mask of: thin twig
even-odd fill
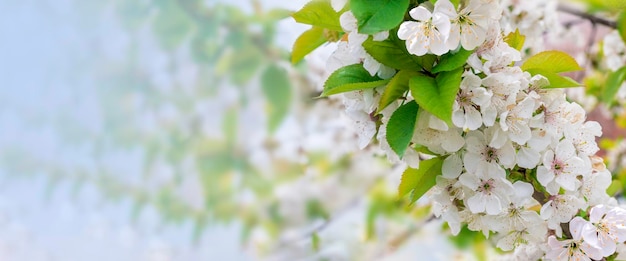
[[[580,17],[588,20],[592,23],[594,24],[598,24],[602,25],[615,29],[617,28],[617,22],[613,21],[592,15],[576,9],[569,6],[563,5],[559,5],[557,9],[558,11],[566,13]]]

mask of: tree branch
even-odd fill
[[[615,29],[617,28],[617,22],[613,21],[592,15],[576,9],[569,6],[563,5],[559,5],[557,9],[558,11],[576,16],[583,18],[590,21],[593,24],[598,24]]]

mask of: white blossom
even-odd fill
[[[398,31],[398,37],[403,40],[406,40],[406,46],[408,51],[412,54],[420,56],[430,52],[436,55],[441,55],[449,51],[446,44],[450,31],[450,18],[441,11],[448,8],[452,5],[449,0],[441,0],[436,3],[432,14],[423,4],[409,11],[410,16],[417,21],[406,21],[401,24]]]
[[[548,239],[548,244],[550,249],[546,254],[546,258],[549,260],[561,261],[580,260],[590,260],[592,259],[597,260],[602,258],[602,255],[599,249],[591,245],[587,241],[582,239],[582,232],[585,225],[587,222],[578,216],[569,222],[570,231],[573,238],[568,240],[558,241],[555,236],[550,236]]]

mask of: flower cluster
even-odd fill
[[[417,21],[407,21],[401,24],[398,33],[399,38],[406,41],[406,45],[409,52],[418,56],[430,53],[437,55],[441,55],[446,53],[451,50],[455,50],[459,47],[459,43],[465,50],[471,50],[482,44],[485,40],[488,25],[498,21],[500,13],[494,12],[498,9],[493,9],[491,3],[480,1],[472,1],[464,8],[457,12],[453,5],[450,1],[445,0],[436,2],[433,10],[429,10],[430,5],[421,5],[413,9],[409,12],[410,16]]]
[[[407,52],[416,57],[439,56],[435,63],[443,62],[442,55],[454,56],[465,51],[470,53],[459,68],[460,84],[451,104],[451,116],[447,121],[426,102],[415,97],[426,94],[415,93],[413,78],[403,97],[379,109],[381,99],[388,94],[384,86],[347,92],[343,97],[347,112],[360,126],[360,147],[366,147],[375,135],[382,149],[391,161],[403,160],[412,168],[420,167],[420,159],[442,159],[441,171],[430,194],[434,214],[447,222],[452,233],[457,235],[464,226],[473,231],[481,231],[485,237],[495,238],[497,247],[505,251],[516,251],[510,256],[514,259],[529,260],[544,258],[550,260],[599,259],[613,255],[626,239],[626,210],[617,207],[617,202],[606,193],[612,178],[601,158],[594,156],[599,149],[595,139],[603,134],[598,122],[586,121],[586,112],[579,104],[568,101],[563,90],[552,88],[561,77],[519,66],[526,57],[519,51],[523,44],[509,45],[505,36],[520,24],[511,25],[514,14],[521,17],[523,12],[500,5],[498,1],[474,0],[464,1],[457,9],[449,0],[439,0],[433,5],[427,2],[407,11],[413,20],[402,22],[397,29],[397,37],[405,42]],[[361,63],[370,75],[379,79],[396,79],[396,70],[381,63],[361,46],[370,36],[358,33],[357,19],[350,10],[341,14],[341,25],[347,34],[329,60],[328,68],[337,69],[342,66]],[[391,120],[400,107],[414,99],[420,106],[409,148],[403,153],[395,152],[387,137]],[[423,68],[415,75],[428,80],[414,84],[439,84],[445,69],[433,70]],[[383,41],[389,37],[389,31],[373,35],[372,41]],[[546,9],[556,8],[551,4]]]

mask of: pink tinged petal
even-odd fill
[[[588,223],[582,228],[581,237],[587,242],[592,245],[597,246],[598,246],[599,241],[598,243],[597,231],[594,225],[590,223]]]
[[[544,166],[539,166],[537,169],[537,179],[540,183],[541,185],[545,186],[554,179],[554,173],[550,171]]]
[[[574,240],[580,240],[582,237],[583,228],[588,224],[591,225],[587,221],[580,217],[574,217],[569,223],[570,232]]]
[[[563,248],[563,244],[564,245],[562,241],[558,241],[555,236],[554,237],[553,235],[548,238],[548,245],[553,249],[558,249]]]
[[[423,6],[419,6],[409,11],[409,13],[412,18],[418,21],[425,21],[429,20],[432,16],[431,12],[426,8]]]
[[[605,205],[597,205],[590,210],[589,214],[589,218],[590,222],[594,223],[598,223],[601,219],[609,210]]]
[[[522,147],[518,150],[517,157],[517,164],[521,167],[529,169],[535,168],[539,162],[541,155],[536,151],[530,148],[526,147]]]
[[[462,25],[461,28],[461,44],[465,50],[472,50],[479,46],[485,41],[486,33],[484,29],[480,26],[476,26]]]
[[[453,179],[457,177],[461,174],[463,166],[462,160],[459,154],[452,154],[445,159],[443,163],[442,170],[442,176],[446,178]]]
[[[583,242],[584,243],[580,246],[581,250],[583,250],[586,255],[581,255],[584,257],[588,257],[594,260],[599,260],[603,258],[602,251],[598,248],[590,245],[590,244]]]

